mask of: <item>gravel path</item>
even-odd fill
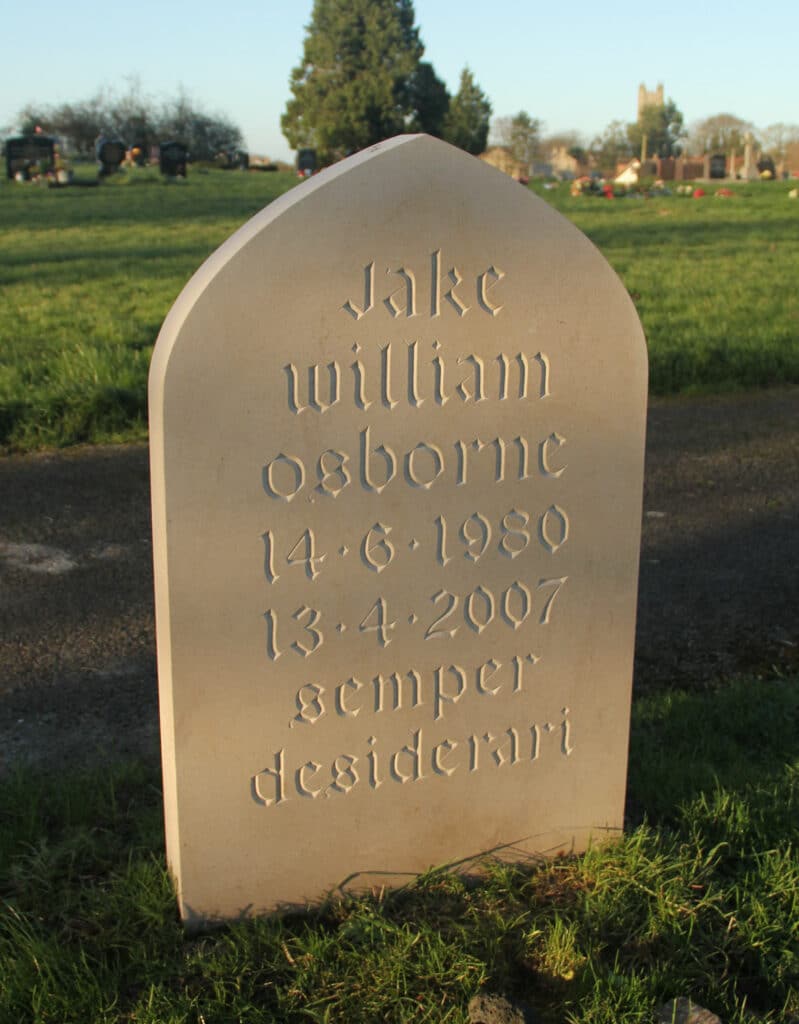
[[[79,449],[0,459],[0,770],[22,760],[60,769],[128,755],[158,758],[157,688],[155,663],[147,448],[141,445]],[[745,396],[652,401],[649,414],[635,678],[636,692],[669,685],[698,686],[731,673],[799,669],[799,388]]]

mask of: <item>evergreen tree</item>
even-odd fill
[[[323,165],[370,145],[403,132],[412,113],[412,79],[424,50],[414,20],[413,0],[315,0],[311,20],[306,33],[302,63],[291,72],[291,97],[281,120],[282,131],[293,148],[311,147],[316,149],[319,162]]]
[[[408,132],[423,132],[441,139],[444,135],[446,118],[450,104],[450,97],[445,83],[438,78],[431,64],[422,61],[411,77],[409,84],[411,103],[414,112],[408,125]]]
[[[680,141],[686,134],[683,124],[683,115],[671,98],[663,105],[649,105],[644,108],[638,121],[629,125],[627,132],[629,141],[633,151],[637,156],[640,152],[643,136],[647,137],[647,156],[658,156],[663,157],[678,156],[682,149]]]
[[[472,73],[467,67],[462,71],[459,91],[451,100],[445,123],[444,139],[472,154],[477,155],[485,150],[488,135],[491,111],[491,103],[474,80]]]

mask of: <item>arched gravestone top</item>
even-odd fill
[[[157,627],[168,857],[188,923],[301,904],[342,883],[365,887],[503,846],[509,856],[577,849],[620,830],[623,816],[641,507],[647,367],[644,339],[631,300],[601,255],[571,224],[512,180],[440,141],[415,135],[391,140],[332,167],[278,199],[243,227],[202,266],[174,305],[156,344],[149,383]]]

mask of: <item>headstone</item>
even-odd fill
[[[309,177],[317,170],[317,157],[316,150],[312,148],[302,148],[297,151],[297,172],[300,177]]]
[[[280,198],[245,225],[202,266],[172,308],[156,344],[150,375],[151,456],[159,676],[168,859],[189,924],[305,904],[333,888],[391,884],[430,867],[493,851],[512,857],[575,851],[620,832],[623,817],[641,509],[647,366],[645,343],[632,302],[605,260],[583,235],[548,205],[477,159],[426,135],[387,141],[332,167]]]
[[[97,140],[95,148],[97,160],[99,164],[99,173],[101,177],[106,177],[115,173],[126,158],[126,146],[120,139],[101,137]]]
[[[161,173],[168,177],[186,177],[187,169],[188,149],[184,144],[176,141],[167,141],[160,145],[159,164]]]
[[[33,134],[5,139],[6,174],[8,179],[25,181],[45,176],[53,172],[56,164],[56,139],[38,132]]]
[[[741,171],[741,177],[746,181],[758,180],[759,174],[753,151],[753,141],[751,133],[747,132],[745,136],[745,142],[743,164]]]

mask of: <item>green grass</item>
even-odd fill
[[[742,679],[711,692],[649,696],[634,706],[628,803],[635,818],[622,840],[580,856],[526,867],[486,863],[479,879],[434,870],[403,890],[360,898],[332,898],[305,914],[238,923],[201,936],[185,937],[175,918],[175,903],[163,862],[160,794],[156,775],[136,766],[74,779],[55,771],[44,777],[19,776],[4,786],[0,799],[0,898],[0,1021],[161,1024],[243,1022],[466,1022],[468,1000],[479,991],[500,993],[533,1006],[547,1022],[651,1022],[654,1008],[675,996],[688,995],[732,1024],[787,1021],[799,1011],[799,679]]]
[[[570,196],[567,184],[543,194],[591,238],[622,278],[637,307],[648,341],[650,356],[650,391],[656,394],[705,393],[799,383],[799,289],[795,286],[799,267],[799,201],[789,199],[788,192],[798,184],[794,181],[732,186],[733,198],[715,198],[716,184],[704,186],[708,194],[700,200],[679,196],[613,200]]]
[[[142,439],[147,433],[146,384],[152,347],[163,319],[186,281],[209,254],[243,223],[297,180],[290,174],[219,172],[191,173],[185,182],[166,184],[155,170],[147,169],[111,179],[99,187],[56,189],[4,183],[0,186],[0,229],[3,239],[0,274],[0,447],[20,450],[84,442]]]
[[[297,180],[291,175],[191,170],[185,182],[166,184],[155,170],[146,169],[108,180],[101,187],[57,189],[0,182],[0,295],[0,451],[146,437],[146,379],[152,347],[162,321],[183,285],[206,257],[242,223]],[[736,198],[694,200],[675,196],[636,201],[570,197],[567,184],[543,195],[591,237],[621,275],[638,308],[649,340],[652,393],[709,392],[799,383],[799,202],[788,199],[789,182],[736,186]]]

